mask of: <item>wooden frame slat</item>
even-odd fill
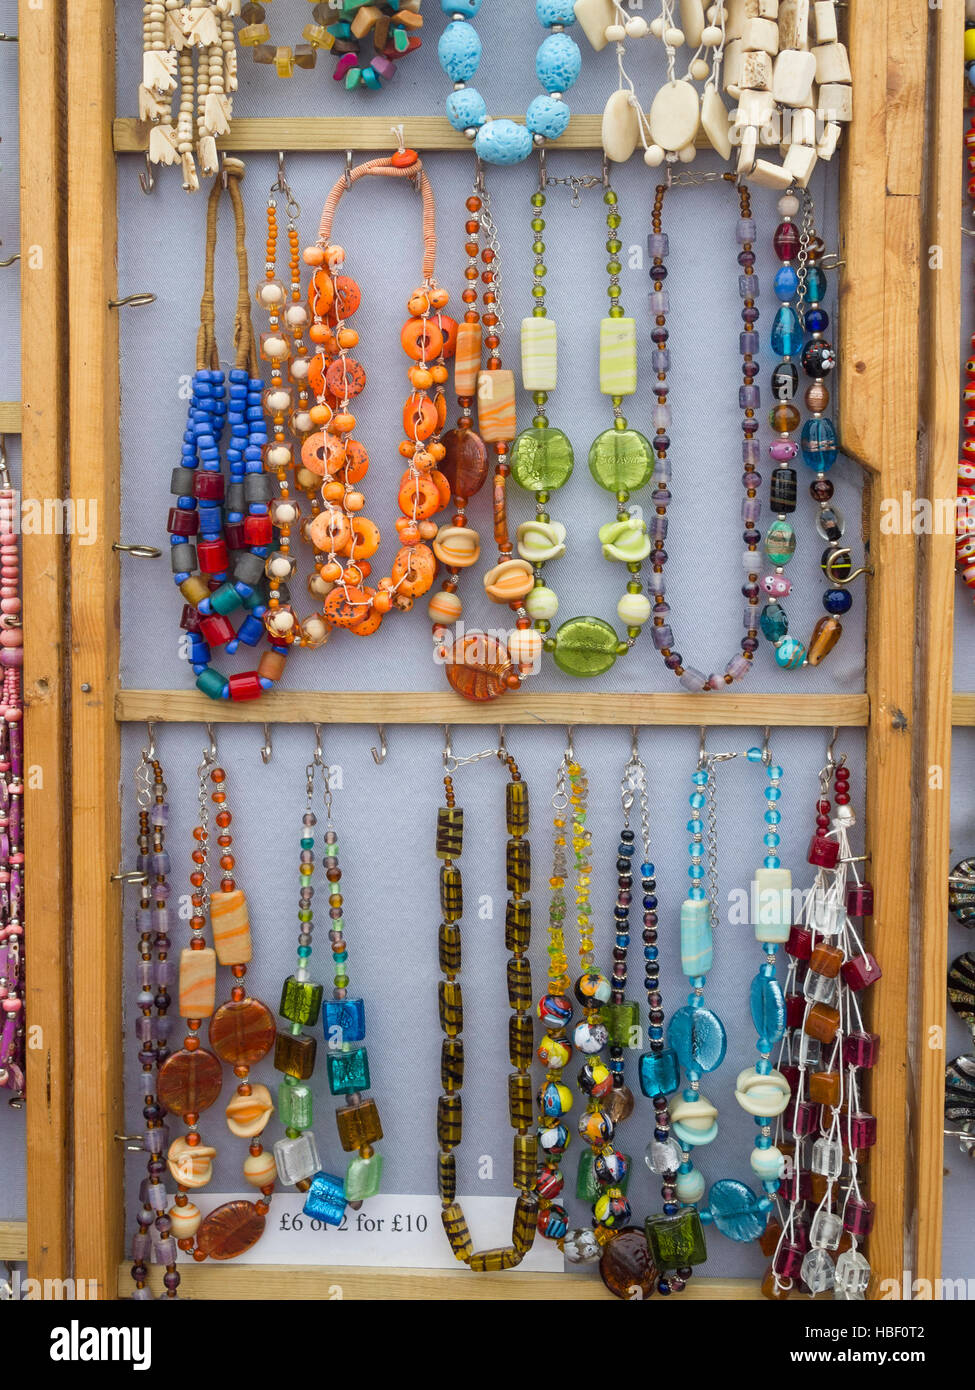
[[[25,609],[23,682],[25,706],[26,943],[27,1091],[27,1198],[29,1275],[41,1279],[62,1279],[70,1275],[68,1075],[70,1052],[66,1005],[69,844],[65,698],[68,642],[66,628],[67,546],[63,535],[32,534],[23,538],[22,557]],[[45,334],[38,325],[64,324],[67,275],[64,251],[65,107],[63,76],[63,4],[54,0],[42,6],[19,0],[20,228],[21,241],[22,401],[4,408],[18,417],[22,446],[22,495],[42,500],[67,497],[66,458],[67,420],[66,363],[52,359],[52,351],[64,354],[67,333]]]
[[[24,1262],[28,1257],[27,1222],[3,1221],[0,1224],[0,1260],[8,1262]]]
[[[22,408],[20,401],[1,401],[0,406],[0,433],[9,434],[21,434]]]

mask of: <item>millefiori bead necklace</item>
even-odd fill
[[[472,191],[465,203],[465,249],[468,260],[462,297],[465,308],[463,321],[458,325],[454,365],[454,385],[460,412],[455,426],[442,436],[444,452],[441,470],[450,487],[456,511],[450,522],[440,527],[433,542],[434,555],[445,565],[446,576],[440,589],[430,597],[427,611],[433,625],[433,638],[439,652],[446,628],[460,619],[464,606],[457,592],[460,572],[475,565],[480,555],[480,536],[468,523],[466,503],[481,490],[488,476],[488,449],[474,426],[475,400],[482,359],[482,317],[478,307],[479,255],[483,255],[485,280],[483,293],[484,323],[490,334],[499,320],[496,310],[497,295],[491,278],[494,250],[480,247],[483,175],[479,166]]]
[[[533,1125],[531,1069],[533,1046],[531,970],[528,955],[531,928],[529,816],[528,793],[517,764],[500,739],[500,748],[461,758],[453,757],[447,728],[444,752],[445,805],[437,812],[436,855],[441,862],[440,887],[442,918],[438,935],[441,978],[438,987],[439,1018],[444,1035],[441,1058],[442,1093],[437,1104],[438,1185],[444,1229],[455,1257],[474,1271],[495,1272],[517,1266],[534,1243],[540,1200],[535,1190],[538,1141]],[[506,879],[509,896],[505,916],[505,946],[511,953],[507,968],[508,999],[513,1012],[508,1024],[509,1059],[514,1071],[508,1075],[509,1118],[513,1131],[513,1185],[518,1189],[510,1245],[475,1252],[463,1210],[456,1198],[456,1149],[461,1141],[464,1062],[462,994],[460,980],[463,892],[459,860],[463,846],[463,810],[456,805],[452,774],[459,766],[497,756],[510,775],[506,790]]]
[[[478,69],[482,51],[481,39],[471,22],[481,7],[482,0],[441,0],[441,7],[449,20],[438,41],[438,59],[454,88],[446,99],[446,114],[451,125],[472,141],[477,156],[488,164],[505,165],[522,162],[534,147],[558,138],[567,128],[571,114],[563,95],[575,83],[581,70],[581,53],[573,38],[564,31],[576,22],[571,0],[536,0],[535,11],[540,23],[548,31],[536,54],[535,72],[545,92],[535,97],[528,106],[524,125],[506,118],[490,119],[483,96],[474,88],[466,85]]]
[[[229,404],[215,334],[214,273],[218,212],[224,181],[215,182],[207,208],[205,285],[192,393],[180,464],[172,473],[171,488],[177,501],[168,514],[173,578],[186,602],[180,624],[187,634],[189,661],[196,675],[196,687],[213,699],[251,700],[273,686],[283,672],[287,646],[277,642],[264,652],[256,669],[225,677],[210,665],[211,649],[222,645],[232,654],[240,643],[254,647],[265,637],[266,603],[265,565],[274,530],[268,512],[271,484],[264,471],[264,449],[267,439],[262,403],[264,384],[260,377],[251,321],[244,213],[240,185],[245,170],[239,160],[225,160],[228,192],[235,216],[239,284],[235,330],[236,364],[229,374]],[[226,452],[230,476],[227,483],[221,468],[222,434],[229,423],[230,439]],[[242,607],[246,614],[236,630],[230,616]]]
[[[975,953],[965,952],[953,961],[948,974],[948,999],[953,1010],[972,1031],[973,1054],[958,1056],[948,1063],[946,1070],[945,1119],[953,1137],[957,1139],[961,1150],[968,1158],[975,1159]]]
[[[165,1153],[169,1133],[157,1095],[157,1070],[166,1061],[171,1024],[168,1014],[173,967],[170,960],[169,857],[164,844],[169,811],[162,768],[156,758],[151,724],[148,746],[143,749],[135,774],[138,825],[136,870],[140,876],[139,900],[134,923],[139,934],[135,1031],[139,1046],[139,1060],[143,1078],[142,1091],[144,1130],[141,1144],[148,1157],[146,1178],[141,1182],[132,1251],[133,1301],[153,1300],[148,1283],[148,1263],[164,1265],[165,1298],[174,1299],[181,1279],[176,1267],[177,1251],[163,1177],[166,1171]]]
[[[655,512],[650,531],[653,547],[649,560],[652,566],[648,586],[654,602],[652,638],[666,665],[689,691],[719,690],[742,678],[748,671],[758,646],[760,558],[758,548],[762,533],[757,529],[761,508],[758,492],[762,480],[757,468],[761,452],[758,439],[760,392],[757,382],[760,341],[755,326],[760,315],[756,306],[759,280],[754,270],[756,226],[752,216],[749,190],[743,183],[738,186],[740,214],[735,235],[741,249],[738,257],[743,329],[739,336],[743,382],[739,392],[743,436],[742,506],[745,582],[742,591],[746,601],[740,652],[732,658],[721,674],[703,672],[684,665],[684,657],[674,649],[675,637],[669,622],[670,607],[666,600],[664,570],[668,556],[665,546],[668,530],[667,506],[671,500],[670,409],[668,402],[668,373],[671,365],[666,318],[670,305],[666,284],[669,241],[662,229],[662,211],[668,184],[657,185],[648,244],[650,258],[651,310],[655,315],[653,364],[657,374],[654,448],[656,462],[653,480]],[[722,175],[717,178],[734,182],[733,175]],[[701,182],[689,175],[687,181]]]
[[[26,1078],[26,1027],[24,1014],[25,980],[25,937],[23,799],[23,701],[22,684],[23,640],[19,529],[14,511],[19,502],[10,482],[3,438],[0,434],[0,558],[4,570],[0,580],[0,663],[4,671],[0,700],[0,1088],[11,1091],[15,1105],[24,1097]]]
[[[182,1049],[170,1055],[159,1071],[159,1098],[171,1113],[180,1115],[188,1127],[188,1136],[175,1139],[168,1148],[167,1163],[180,1191],[169,1214],[178,1245],[196,1260],[233,1258],[248,1251],[262,1235],[275,1177],[274,1156],[264,1150],[259,1137],[274,1111],[268,1087],[249,1082],[250,1068],[270,1051],[275,1041],[274,1017],[267,1005],[247,995],[243,981],[253,952],[245,893],[235,884],[225,770],[219,766],[211,729],[207,725],[208,739],[198,771],[200,818],[194,832],[193,869],[191,873],[191,945],[180,953],[179,1010],[189,1029]],[[255,1203],[242,1198],[222,1204],[204,1218],[187,1194],[209,1184],[217,1149],[204,1143],[198,1127],[199,1115],[219,1098],[223,1080],[222,1061],[231,1065],[239,1084],[225,1111],[229,1132],[250,1139],[249,1153],[243,1164],[244,1179],[263,1194]],[[210,888],[210,801],[214,807],[222,876],[219,890]],[[230,967],[235,982],[229,1000],[216,1007],[216,964]],[[209,1040],[212,1052],[200,1046],[200,1034],[204,1018],[209,1018]],[[206,946],[205,932],[209,918],[214,945]]]
[[[560,762],[553,799],[553,858],[549,900],[548,961],[546,991],[537,1003],[537,1013],[546,1031],[535,1053],[547,1074],[538,1094],[538,1142],[541,1159],[534,1186],[540,1200],[537,1228],[540,1235],[561,1243],[565,1257],[575,1262],[584,1257],[581,1231],[568,1231],[568,1217],[564,1205],[556,1200],[562,1195],[565,1179],[560,1167],[570,1136],[566,1120],[574,1102],[571,1089],[563,1083],[563,1072],[572,1057],[573,1048],[566,1031],[573,1013],[565,940],[565,919],[567,914],[568,842],[573,842],[573,873],[577,885],[585,859],[582,848],[576,849],[576,839],[582,840],[587,833],[579,816],[585,812],[585,773],[575,760],[570,729],[566,750]],[[596,1258],[600,1250],[593,1238],[589,1257]]]
[[[216,140],[230,131],[233,93],[237,90],[237,59],[233,19],[241,12],[239,0],[148,0],[143,5],[143,73],[138,95],[140,120],[150,122],[148,157],[152,163],[181,164],[184,188],[192,193],[200,188],[196,159],[204,176],[213,176],[220,168]],[[179,110],[174,124],[173,107],[177,89],[179,93]],[[194,74],[194,48],[198,55]]]
[[[408,610],[434,583],[437,561],[429,542],[438,534],[434,514],[450,502],[450,484],[438,468],[446,452],[439,437],[446,420],[446,362],[454,353],[458,325],[443,312],[450,296],[436,282],[435,206],[429,180],[415,151],[401,147],[395,154],[351,168],[333,187],[325,203],[316,244],[304,250],[304,261],[314,269],[308,296],[314,320],[309,336],[320,348],[312,363],[309,382],[318,402],[309,411],[317,430],[302,445],[302,466],[328,480],[321,489],[325,508],[308,526],[309,540],[328,557],[320,572],[321,580],[333,586],[324,602],[326,622],[364,637],[376,631],[390,609]],[[366,374],[361,364],[348,354],[360,337],[347,323],[361,303],[361,291],[354,279],[342,273],[346,251],[330,240],[334,217],[343,193],[366,176],[408,179],[422,195],[423,258],[422,283],[408,296],[408,319],[401,332],[401,344],[409,360],[410,391],[402,415],[405,438],[398,448],[408,466],[400,484],[398,500],[402,515],[395,524],[401,545],[388,576],[369,586],[370,562],[380,543],[379,527],[360,513],[365,501],[356,486],[368,470],[368,453],[351,434],[357,424],[349,402],[365,388]]]

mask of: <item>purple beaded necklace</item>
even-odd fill
[[[0,1020],[0,1088],[11,1091],[13,1105],[21,1105],[25,1091],[26,1033],[24,1017],[24,919],[23,778],[22,731],[23,705],[21,679],[23,650],[20,585],[19,537],[14,517],[15,497],[8,474],[3,439],[0,435],[0,554],[3,572],[0,588],[0,667],[4,668],[0,697]]]
[[[755,329],[759,314],[756,304],[758,289],[753,246],[756,234],[747,185],[739,183],[740,216],[737,232],[740,294],[744,327],[739,339],[743,378],[738,400],[743,412],[743,501],[742,505],[745,581],[742,592],[746,599],[740,652],[727,663],[723,674],[708,674],[684,665],[683,657],[674,648],[674,634],[668,620],[671,611],[665,595],[664,567],[668,558],[664,545],[668,531],[667,507],[672,498],[669,488],[672,472],[668,456],[670,415],[667,375],[670,365],[666,319],[670,306],[664,286],[667,275],[668,236],[661,231],[663,201],[670,184],[657,185],[648,245],[652,290],[649,303],[655,316],[653,364],[657,374],[654,447],[656,458],[652,498],[657,512],[649,528],[654,547],[649,558],[651,567],[648,585],[654,606],[651,634],[654,646],[685,689],[694,692],[720,689],[745,676],[758,646],[761,559],[757,551],[762,535],[757,528],[761,505],[758,493],[762,480],[757,471],[760,389],[757,384],[759,336]],[[671,183],[710,181],[709,175],[673,179]],[[734,182],[734,174],[710,175],[710,179]]]

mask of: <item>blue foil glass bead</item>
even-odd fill
[[[827,612],[836,615],[843,614],[849,611],[852,606],[852,596],[848,590],[840,588],[832,588],[824,592],[822,596],[823,605]]]
[[[325,1224],[339,1226],[345,1214],[346,1204],[343,1180],[320,1170],[312,1177],[303,1208],[304,1214]]]
[[[725,1029],[719,1017],[708,1009],[683,1006],[671,1015],[668,1033],[668,1041],[685,1069],[693,1067],[702,1072],[711,1072],[720,1065],[726,1055],[727,1041]]]
[[[809,303],[816,303],[822,300],[825,294],[826,284],[826,276],[822,269],[816,266],[810,266],[807,270],[805,301]]]
[[[569,123],[570,112],[565,103],[549,96],[540,94],[534,98],[528,107],[526,115],[526,127],[534,134],[553,140],[563,134]]]
[[[782,356],[795,356],[801,351],[803,340],[803,333],[798,315],[791,305],[783,304],[776,313],[771,333],[771,346],[773,351]]]
[[[670,1095],[677,1091],[680,1083],[679,1063],[676,1052],[669,1048],[658,1054],[649,1053],[641,1055],[639,1062],[639,1074],[640,1086],[643,1094],[649,1098],[659,1095]]]
[[[445,104],[447,118],[454,129],[462,131],[472,128],[479,128],[487,120],[487,110],[485,100],[474,87],[465,87],[450,93]]]
[[[329,1088],[332,1095],[348,1094],[369,1089],[370,1079],[367,1050],[363,1047],[347,1051],[327,1053],[326,1062]]]
[[[443,69],[453,82],[466,81],[476,73],[481,57],[482,45],[478,33],[472,26],[464,21],[452,21],[445,28],[438,42],[438,58]]]
[[[775,649],[775,658],[778,665],[784,669],[795,669],[802,665],[806,655],[806,650],[802,642],[793,637],[786,637]]]
[[[767,1217],[760,1204],[760,1200],[746,1184],[733,1179],[722,1179],[712,1185],[709,1196],[709,1213],[714,1224],[720,1232],[729,1238],[738,1242],[746,1242],[757,1239],[765,1229]]]
[[[344,1043],[363,1040],[365,1036],[365,1021],[364,1000],[355,998],[347,998],[342,1000],[326,1000],[324,1004],[323,1027],[326,1040],[333,1048],[340,1048]]]
[[[487,163],[498,165],[509,165],[521,162],[530,154],[533,147],[532,133],[527,127],[505,118],[488,121],[479,128],[474,144],[475,152]]]
[[[540,23],[547,28],[557,25],[569,26],[575,23],[574,0],[536,0],[536,15]]]
[[[798,287],[798,276],[796,270],[790,265],[782,265],[774,277],[773,286],[776,296],[783,301],[788,301],[793,297]]]
[[[753,1024],[760,1038],[767,1040],[771,1047],[784,1035],[786,1023],[786,1010],[783,990],[776,979],[764,976],[760,972],[752,980],[750,990],[750,1011]]]
[[[823,417],[810,417],[803,425],[800,438],[802,457],[807,466],[816,471],[828,471],[837,460],[837,442],[835,428],[831,420]]]
[[[581,70],[581,52],[574,39],[563,33],[548,34],[539,46],[536,56],[536,76],[547,92],[565,92],[576,82]]]

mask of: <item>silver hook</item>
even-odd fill
[[[143,756],[146,761],[154,761],[156,753],[154,738],[154,721],[151,719],[147,719],[146,724],[148,744],[142,751]]]
[[[604,150],[602,157],[602,183],[604,188],[607,189],[611,188],[610,180],[608,156]]]
[[[538,192],[543,193],[547,185],[546,152],[544,147],[538,147],[538,153],[539,175]]]
[[[322,740],[322,727],[320,723],[314,723],[315,741],[315,747],[313,755],[314,762],[319,766],[324,765],[324,758]]]
[[[218,756],[218,751],[212,723],[206,723],[205,728],[206,734],[209,741],[209,748],[204,750],[204,757],[211,762],[216,763]]]
[[[765,726],[763,730],[762,755],[762,762],[765,767],[770,766],[772,761],[772,755],[770,745],[770,737],[771,731],[769,726]]]
[[[505,740],[503,724],[498,724],[498,741],[497,756],[502,761],[506,761],[508,755]]]
[[[8,259],[0,260],[0,268],[9,267],[21,259],[21,253],[17,253]]]
[[[272,747],[270,726],[268,722],[264,722],[263,727],[264,741],[261,750],[261,758],[265,766],[270,763],[272,756]]]
[[[353,164],[353,153],[350,149],[346,151],[344,178],[346,189],[351,188],[352,184],[351,175]]]
[[[574,730],[574,726],[567,726],[566,733],[566,743],[565,756],[567,761],[575,761],[574,741],[573,736]]]
[[[842,556],[851,557],[851,551],[849,547],[843,547],[834,550],[823,567],[826,574],[830,581],[844,587],[850,584],[853,580],[862,575],[874,575],[874,569],[872,565],[862,566],[851,573],[845,578],[839,577],[833,573],[833,565]]]
[[[116,309],[127,306],[140,306],[154,303],[157,297],[155,293],[149,292],[137,292],[124,297],[111,299],[108,302],[108,307]]]
[[[450,731],[450,724],[443,725],[444,733],[443,765],[449,772],[453,759]]]
[[[639,726],[634,724],[631,728],[631,758],[635,761],[639,760]]]
[[[486,191],[485,187],[484,166],[480,156],[475,153],[475,168],[474,191],[478,194],[482,194]]]
[[[699,752],[698,769],[702,768],[706,764],[707,758],[707,726],[701,726],[699,740]]]
[[[156,184],[154,169],[147,150],[145,156],[145,171],[140,171],[139,176],[139,182],[142,192],[147,195],[152,193]]]
[[[8,469],[8,462],[6,450],[6,435],[0,432],[0,486],[6,487],[10,487],[10,481]]]
[[[113,552],[130,554],[137,558],[156,559],[161,557],[162,551],[158,548],[143,544],[130,545],[119,542],[113,542],[112,548]]]
[[[382,765],[386,760],[388,752],[387,738],[384,726],[378,724],[377,729],[379,737],[380,747],[378,750],[374,747],[370,749],[374,762],[378,765]]]

